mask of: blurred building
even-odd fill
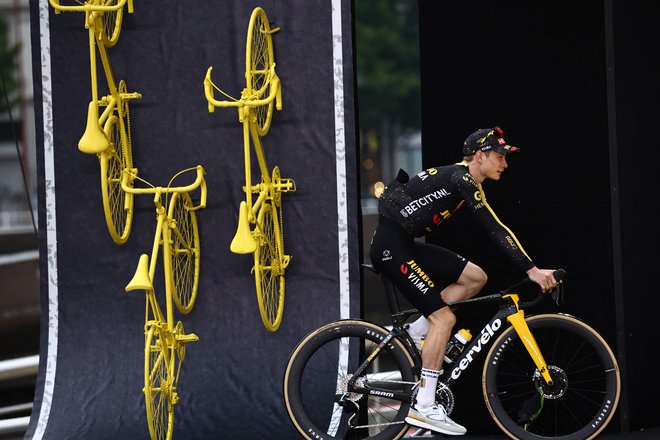
[[[16,87],[9,91],[10,78],[0,77],[0,100],[13,103],[0,112],[0,331],[7,331],[13,328],[22,327],[25,322],[38,321],[38,258],[36,232],[36,147],[34,101],[31,56],[29,0],[0,0],[0,16],[7,26],[6,47],[0,49],[6,51],[17,46],[18,50],[15,60],[16,69],[14,75]],[[3,344],[0,350],[0,359],[10,356],[8,344]]]
[[[0,0],[0,19],[3,23],[0,52],[5,54],[17,46],[14,72],[7,73],[5,60],[0,79],[0,99],[5,104],[0,106],[0,417],[0,437],[5,438],[9,435],[20,435],[21,424],[27,426],[26,420],[30,413],[33,399],[39,346],[39,262],[36,226],[37,191],[36,146],[29,0]]]
[[[16,227],[33,229],[27,196],[28,194],[32,203],[36,203],[37,184],[36,179],[36,147],[31,47],[30,40],[30,27],[29,0],[0,0],[0,15],[8,25],[7,42],[8,47],[18,46],[15,77],[18,82],[16,90],[6,91],[4,79],[0,85],[0,99],[4,101],[8,99],[17,99],[9,111],[0,111],[0,231]],[[21,163],[25,168],[24,175]],[[26,194],[26,184],[28,189]]]

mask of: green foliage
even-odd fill
[[[9,108],[15,103],[16,99],[15,95],[18,88],[17,71],[17,58],[19,50],[19,45],[11,46],[9,40],[9,28],[6,17],[0,12],[0,105],[0,113],[8,110],[7,96],[9,99]]]
[[[402,129],[418,129],[421,123],[419,96],[420,92],[419,69],[418,5],[416,0],[355,0],[357,81],[361,131],[365,132],[381,128],[384,123],[397,125]]]

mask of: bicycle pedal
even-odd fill
[[[193,333],[189,333],[191,334],[183,335],[178,335],[176,336],[176,340],[182,342],[194,342],[199,340],[198,336]]]
[[[290,178],[284,178],[280,179],[280,184],[277,186],[280,186],[280,191],[285,192],[295,192],[296,190],[296,185],[294,180]]]
[[[137,92],[125,92],[127,93],[122,93],[120,94],[123,99],[126,100],[137,99],[141,99],[142,97],[141,93]]]

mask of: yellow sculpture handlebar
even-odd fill
[[[213,67],[208,68],[204,81],[204,86],[205,96],[208,102],[208,106],[209,112],[214,112],[215,107],[256,107],[268,105],[275,99],[276,108],[280,111],[282,107],[281,98],[281,86],[279,78],[275,71],[275,63],[270,68],[268,83],[269,85],[268,94],[265,98],[259,99],[264,92],[258,92],[251,96],[246,96],[246,89],[243,90],[240,99],[236,99],[232,101],[221,101],[215,99],[213,90],[214,86],[211,78],[211,74]]]
[[[121,185],[124,192],[131,194],[155,194],[158,198],[161,194],[176,193],[184,193],[191,192],[200,187],[200,203],[197,205],[189,208],[195,210],[206,207],[207,193],[207,189],[206,182],[204,178],[205,171],[201,164],[189,170],[196,170],[197,174],[196,180],[190,185],[175,187],[176,186],[160,187],[138,188],[128,185],[129,179],[135,179],[137,175],[137,169],[125,170],[125,171],[122,177],[122,181]]]
[[[104,12],[116,11],[120,9],[128,2],[128,12],[133,14],[133,0],[120,0],[114,5],[106,5],[107,1],[92,0],[81,4],[73,5],[62,5],[59,0],[49,0],[49,2],[57,14],[58,13],[65,11]]]

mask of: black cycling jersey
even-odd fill
[[[505,254],[509,256],[524,272],[535,266],[518,241],[512,231],[502,224],[494,212],[488,204],[481,184],[476,182],[468,170],[467,163],[463,163],[432,168],[422,171],[411,178],[401,169],[395,181],[386,187],[379,199],[379,213],[384,216],[393,220],[412,236],[419,237],[431,232],[465,204],[487,233]]]

